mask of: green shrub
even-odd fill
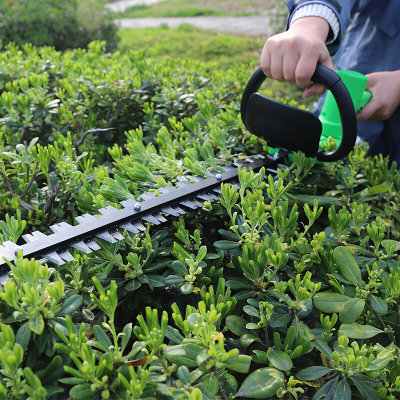
[[[66,1],[52,0],[0,0],[0,38],[3,44],[14,42],[18,44],[31,43],[37,46],[53,46],[58,50],[62,50],[74,48],[86,48],[89,43],[94,40],[106,40],[108,50],[115,49],[118,40],[117,30],[110,15],[105,12],[103,0],[70,0]]]
[[[357,147],[346,159],[327,165],[296,152],[274,176],[242,169],[239,173],[240,187],[224,183],[220,200],[158,226],[147,225],[142,233],[134,236],[123,230],[124,240],[115,244],[96,239],[101,249],[87,255],[71,249],[74,260],[56,268],[19,256],[10,267],[10,278],[0,292],[0,398],[31,399],[177,399],[204,400],[260,398],[271,399],[398,399],[400,391],[399,346],[400,260],[400,173],[382,157],[368,158],[364,147]],[[239,118],[240,95],[249,75],[246,66],[218,70],[200,62],[149,58],[138,52],[104,54],[102,43],[94,42],[85,50],[59,53],[52,49],[9,46],[1,56],[3,90],[0,97],[0,243],[10,240],[21,243],[20,235],[63,221],[73,224],[75,216],[88,212],[97,215],[100,208],[108,206],[120,207],[120,202],[194,176],[202,176],[249,155],[268,151],[267,145],[246,132]]]

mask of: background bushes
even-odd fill
[[[38,46],[44,45],[53,46],[58,50],[62,50],[74,48],[86,48],[89,43],[94,40],[105,40],[107,44],[107,49],[111,50],[116,47],[118,39],[116,26],[113,22],[110,14],[104,10],[104,0],[70,0],[66,1],[52,0],[0,0],[0,37],[4,45],[12,41],[18,44],[31,43]]]

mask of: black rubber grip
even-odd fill
[[[323,65],[317,64],[315,72],[312,78],[313,82],[321,84],[331,91],[336,101],[340,113],[342,128],[342,139],[340,144],[336,150],[332,152],[320,151],[317,154],[317,159],[321,161],[336,161],[344,157],[353,150],[357,136],[357,124],[354,106],[349,93],[346,87],[339,76],[334,71]],[[266,78],[261,68],[258,68],[249,80],[243,93],[241,103],[241,114],[242,120],[245,124],[247,106],[250,96],[258,90]]]

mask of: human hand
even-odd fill
[[[311,83],[311,78],[315,71],[316,66],[318,62],[332,69],[333,69],[333,64],[325,43],[330,28],[328,23],[325,19],[318,17],[306,17],[296,20],[286,32],[273,36],[267,40],[264,46],[261,58],[261,66],[266,76],[280,81],[294,82],[301,88],[305,88],[303,95],[304,98],[323,93],[326,89],[320,84]]]
[[[368,103],[357,115],[357,120],[360,121],[368,120],[373,121],[380,121],[389,119],[400,104],[400,70],[395,71],[386,71],[373,73],[366,75],[368,77],[367,90],[371,91],[372,97]]]

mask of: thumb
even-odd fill
[[[312,83],[309,87],[304,90],[302,96],[304,99],[315,95],[322,95],[326,90],[326,89],[322,84]]]
[[[376,107],[372,98],[369,103],[361,110],[356,114],[357,121],[362,121],[369,120],[374,114],[376,110]]]
[[[303,98],[307,98],[316,95],[322,95],[326,90],[326,88],[321,84],[315,83],[311,83],[311,85],[304,90],[302,96]],[[326,50],[327,51],[322,53],[318,61],[320,64],[325,66],[332,70],[334,69],[334,65],[328,51]]]

